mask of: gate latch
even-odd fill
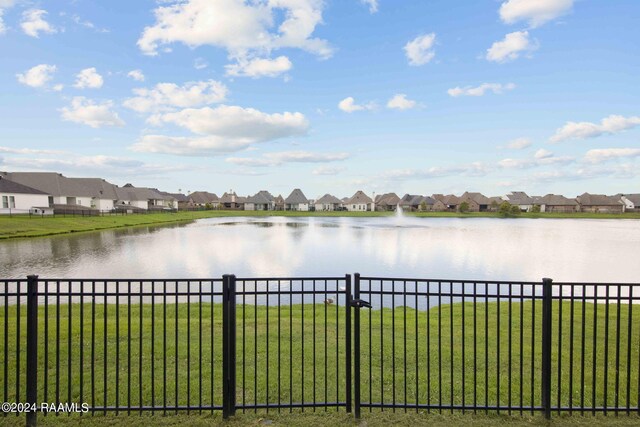
[[[351,302],[351,306],[357,308],[372,308],[371,304],[367,301],[360,299],[352,299]]]

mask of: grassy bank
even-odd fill
[[[374,217],[393,216],[393,212],[304,212],[282,211],[198,211],[194,212],[164,213],[139,215],[92,217],[31,217],[23,215],[9,217],[5,215],[0,216],[0,239],[23,238],[92,231],[124,227],[159,225],[192,221],[203,218],[232,217],[260,217],[275,216],[298,217]],[[563,214],[539,213],[523,213],[518,218],[611,219],[640,219],[640,213],[612,214],[595,214],[585,213]],[[453,212],[418,212],[405,215],[422,218],[500,218],[499,214],[486,212],[461,214]]]
[[[108,305],[106,316],[102,305],[78,304],[60,306],[60,329],[56,329],[55,306],[50,306],[48,331],[44,323],[45,311],[41,308],[39,330],[39,402],[49,402],[57,400],[103,405],[163,405],[210,404],[221,405],[221,306],[194,302],[190,307],[185,304],[120,306]],[[474,308],[472,304],[456,304],[423,312],[402,308],[366,311],[362,317],[362,399],[368,401],[470,404],[475,398],[481,404],[540,405],[541,303],[512,304],[480,303]],[[343,314],[332,306],[307,304],[288,307],[237,306],[237,404],[344,400],[345,381],[344,377],[345,347]],[[608,331],[602,306],[594,313],[594,304],[574,304],[574,335],[569,334],[571,304],[563,303],[562,326],[554,313],[552,404],[593,405],[638,406],[639,344],[640,323],[636,314],[630,324],[628,305],[610,309]],[[497,422],[516,425],[545,425],[539,414],[495,412],[475,416],[446,411],[384,411],[363,409],[363,417],[369,425],[404,423],[444,425],[454,423],[485,425]],[[283,425],[317,425],[354,424],[351,417],[335,407],[291,411],[238,411],[238,418],[229,425],[260,424],[264,418]],[[152,416],[100,414],[86,425],[119,425],[141,423],[200,425],[221,422],[219,414],[176,415],[169,409],[168,417]],[[0,366],[7,366],[8,375],[0,381],[0,390],[7,386],[7,401],[16,401],[16,307],[9,307],[7,315],[0,311],[0,324],[8,324],[8,335],[0,334],[0,357],[8,347],[9,357]],[[554,423],[571,424],[633,425],[639,421],[638,415],[605,418],[588,416],[559,417]],[[46,417],[46,425],[74,425],[67,417]],[[22,309],[20,335],[25,339],[26,317]],[[21,346],[20,365],[25,367],[26,352]],[[20,379],[23,392],[26,379],[22,368]],[[616,334],[616,324],[620,325],[619,339]],[[586,339],[583,347],[581,339],[583,331]],[[68,382],[69,365],[73,374]],[[584,366],[580,356],[584,348]],[[581,381],[584,374],[584,396]],[[90,322],[95,315],[95,328]],[[605,376],[605,356],[608,363]]]

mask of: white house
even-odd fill
[[[309,200],[305,196],[300,189],[294,189],[290,195],[285,199],[285,210],[296,211],[309,211]]]
[[[624,212],[633,212],[640,211],[640,194],[627,194],[621,196],[621,200],[624,204]]]
[[[373,200],[362,191],[358,191],[344,204],[348,211],[368,211],[372,209],[373,204]]]
[[[13,172],[2,174],[5,178],[28,187],[44,192],[49,196],[47,206],[61,205],[82,206],[90,209],[95,202],[96,193],[77,180],[65,177],[62,174],[49,172]]]
[[[36,189],[14,182],[0,176],[0,214],[8,214],[29,213],[34,207],[48,207],[49,195]]]
[[[244,210],[275,210],[275,199],[273,195],[267,191],[264,190],[257,193],[253,196],[247,198],[246,202],[244,205]]]
[[[342,204],[341,200],[334,196],[329,194],[325,194],[325,195],[321,197],[316,200],[314,206],[316,211],[331,211],[338,210]]]

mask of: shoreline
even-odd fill
[[[6,240],[49,236],[143,226],[164,225],[178,223],[186,223],[205,218],[244,217],[387,217],[395,216],[395,212],[351,212],[347,211],[325,212],[277,211],[228,211],[212,210],[210,211],[194,211],[171,213],[139,214],[120,216],[75,217],[71,216],[41,217],[31,217],[27,215],[7,216],[0,216],[0,240]],[[523,213],[510,219],[524,218],[535,219],[616,219],[620,220],[635,219],[640,219],[640,213],[608,214],[584,213]],[[419,218],[490,218],[507,219],[494,212],[463,213],[453,212],[407,212],[404,216]]]

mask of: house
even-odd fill
[[[118,199],[117,186],[106,181],[106,180],[99,178],[68,178],[68,179],[76,182],[89,189],[93,195],[89,207],[102,211],[112,211]]]
[[[404,211],[410,211],[412,210],[411,201],[415,198],[420,196],[416,196],[418,195],[405,194],[400,200],[398,204]]]
[[[585,193],[575,198],[580,206],[580,212],[603,213],[623,213],[625,209],[625,205],[620,196],[610,196],[595,194],[590,194],[585,192]]]
[[[413,209],[417,211],[432,211],[435,203],[434,199],[428,196],[416,196],[410,202]]]
[[[237,210],[244,210],[246,199],[245,197],[237,196],[237,194],[231,190],[229,192],[225,192],[219,201],[219,205],[220,209]]]
[[[170,193],[161,191],[157,191],[162,195],[172,197],[174,202],[175,202],[173,206],[174,208],[179,210],[183,209],[187,209],[193,207],[189,198],[185,195],[181,193]]]
[[[0,176],[0,214],[12,214],[33,212],[35,209],[39,209],[38,212],[43,211],[48,208],[49,196],[45,192],[14,182]]]
[[[640,212],[640,194],[627,194],[625,195],[621,195],[621,199],[625,205],[625,212]]]
[[[119,199],[117,204],[120,208],[124,207],[133,206],[136,208],[157,211],[177,209],[177,200],[172,196],[167,193],[162,193],[158,190],[154,188],[139,187],[135,187],[129,183],[124,185],[119,193]]]
[[[491,203],[490,199],[480,193],[474,192],[465,192],[460,198],[458,208],[461,203],[466,202],[469,206],[468,211],[473,212],[484,212],[489,211]]]
[[[435,194],[431,197],[436,201],[434,204],[434,210],[441,211],[457,211],[460,200],[457,196],[451,194],[449,195]]]
[[[82,182],[75,179],[68,178],[59,173],[47,172],[16,172],[6,173],[1,174],[4,178],[17,183],[43,192],[48,195],[48,203],[44,206],[54,207],[61,209],[78,209],[81,207],[90,208],[96,208],[96,199],[101,195],[96,190],[85,186]]]
[[[284,199],[281,195],[276,196],[274,201],[275,205],[275,210],[284,210],[285,208],[285,204]]]
[[[218,207],[219,203],[219,198],[215,193],[211,193],[204,191],[197,191],[192,193],[187,196],[190,201],[192,206],[201,207],[207,207],[207,205],[214,209]]]
[[[569,199],[561,195],[548,194],[540,198],[534,199],[534,205],[540,206],[540,212],[555,213],[571,213],[579,211],[579,203],[574,199]]]
[[[148,210],[149,205],[148,196],[148,192],[134,187],[130,183],[124,186],[116,188],[117,198],[113,208],[118,211],[135,212]]]
[[[300,189],[294,189],[290,195],[284,200],[285,204],[285,210],[294,211],[309,211],[309,202],[308,200]]]
[[[316,211],[332,211],[339,210],[342,204],[341,200],[334,196],[329,194],[325,194],[325,195],[321,197],[316,200],[314,205]]]
[[[258,192],[254,196],[248,197],[244,206],[244,210],[275,210],[275,197],[267,191],[263,190]]]
[[[375,204],[376,210],[383,211],[391,211],[395,210],[400,202],[400,198],[394,193],[387,193],[385,194],[379,195],[375,197]]]
[[[368,211],[372,209],[373,200],[362,191],[358,190],[346,203],[345,206],[348,211]]]
[[[530,212],[533,208],[534,203],[534,199],[526,194],[525,192],[519,191],[513,191],[502,197],[502,201],[507,201],[509,204],[514,205],[519,207],[521,211],[526,212]]]

